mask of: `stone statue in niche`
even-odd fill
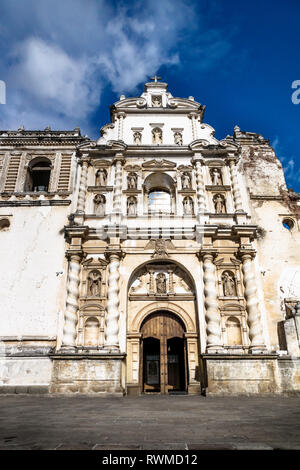
[[[223,292],[224,296],[235,296],[237,295],[236,290],[236,286],[234,276],[231,272],[227,271],[225,271],[222,276],[222,280]]]
[[[215,213],[224,213],[226,212],[225,207],[225,203],[224,198],[222,195],[218,194],[214,196],[214,201]]]
[[[152,106],[155,107],[161,107],[162,103],[162,101],[161,96],[153,96],[152,99]]]
[[[220,170],[216,168],[214,168],[211,172],[211,176],[213,185],[222,185],[222,180],[220,172]]]
[[[182,188],[185,189],[190,189],[191,187],[191,178],[189,174],[189,173],[184,172],[186,173],[183,173],[182,178]]]
[[[101,294],[101,275],[99,271],[98,270],[94,270],[89,273],[88,278],[88,295],[91,296],[100,296]]]
[[[133,136],[134,144],[139,145],[141,144],[142,136],[140,132],[134,132]]]
[[[137,201],[135,197],[132,196],[127,199],[127,212],[128,216],[136,216],[137,208]]]
[[[106,186],[107,178],[107,174],[105,169],[101,168],[97,171],[96,176],[96,186],[100,186],[101,187]]]
[[[159,128],[154,128],[152,132],[153,136],[152,141],[153,144],[162,144],[162,130]]]
[[[127,180],[128,182],[128,189],[136,189],[137,187],[137,175],[134,173],[130,173],[128,176]]]
[[[192,215],[193,213],[193,203],[191,198],[189,197],[185,197],[183,201],[183,211],[185,215]]]
[[[162,294],[167,292],[166,287],[166,277],[164,273],[158,273],[157,277],[156,278],[156,291],[158,294]]]
[[[105,198],[103,195],[99,194],[96,194],[94,198],[95,210],[95,214],[98,216],[104,216],[105,214]]]
[[[177,145],[181,145],[183,144],[182,135],[180,132],[175,132],[174,135],[174,143]]]

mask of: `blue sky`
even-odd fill
[[[0,129],[13,129],[23,125],[27,129],[42,129],[49,125],[54,129],[72,129],[79,124],[83,133],[95,138],[99,137],[99,130],[109,119],[109,106],[122,95],[137,96],[143,92],[143,83],[156,72],[168,83],[172,96],[193,97],[206,106],[205,121],[216,129],[216,137],[220,139],[233,132],[235,124],[243,130],[260,133],[269,139],[284,167],[288,186],[300,192],[300,106],[292,103],[292,82],[300,79],[299,0],[267,0],[244,2],[233,0],[147,0],[130,2],[98,0],[0,0],[0,79],[7,83],[7,103],[0,106]]]

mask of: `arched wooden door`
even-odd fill
[[[145,392],[155,392],[165,394],[172,392],[186,391],[187,385],[187,364],[185,340],[184,336],[185,328],[181,320],[171,313],[164,311],[160,311],[152,314],[144,321],[141,328],[142,338],[142,348],[141,355],[143,359],[141,366],[141,372],[142,390]]]

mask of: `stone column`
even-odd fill
[[[243,212],[241,193],[240,192],[236,169],[235,159],[232,158],[228,160],[228,161],[230,169],[230,172],[232,184],[233,195],[235,207],[235,211],[238,212]]]
[[[79,293],[80,271],[80,265],[82,256],[82,252],[68,252],[69,260],[69,274],[67,282],[67,290],[66,307],[64,315],[64,319],[63,336],[62,340],[61,349],[74,350],[76,346],[77,331],[78,315],[78,301]]]
[[[253,252],[247,253],[240,251],[240,255],[242,262],[243,280],[245,292],[246,304],[247,313],[248,313],[247,321],[249,329],[250,346],[249,350],[253,353],[258,353],[265,352],[266,347],[264,343],[263,334],[260,315],[258,303],[257,292],[256,286],[255,279],[252,268],[252,259],[254,255]]]
[[[84,214],[85,212],[86,193],[87,187],[87,176],[88,170],[89,160],[85,158],[86,159],[82,159],[82,168],[80,180],[78,197],[77,206],[77,214]]]
[[[201,254],[203,261],[203,270],[204,274],[203,278],[204,282],[204,290],[206,314],[207,349],[207,353],[221,352],[223,348],[221,333],[221,320],[218,309],[218,304],[216,284],[215,267],[213,262],[216,252],[205,252]]]
[[[204,214],[205,210],[206,210],[205,197],[205,187],[204,183],[202,167],[203,161],[201,158],[194,157],[192,161],[195,167],[196,181],[196,185],[197,207],[197,217]]]
[[[120,291],[119,284],[120,275],[119,271],[120,267],[121,251],[114,250],[110,251],[108,250],[106,254],[109,261],[108,271],[109,269],[108,280],[107,305],[107,311],[105,325],[105,338],[104,345],[106,349],[118,351],[119,349],[119,295]]]

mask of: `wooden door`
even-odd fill
[[[143,341],[143,390],[147,392],[151,391],[166,394],[173,390],[185,390],[186,386],[186,373],[184,335],[184,326],[180,319],[168,312],[157,312],[149,316],[143,324],[141,330]],[[157,374],[159,370],[159,380]]]

